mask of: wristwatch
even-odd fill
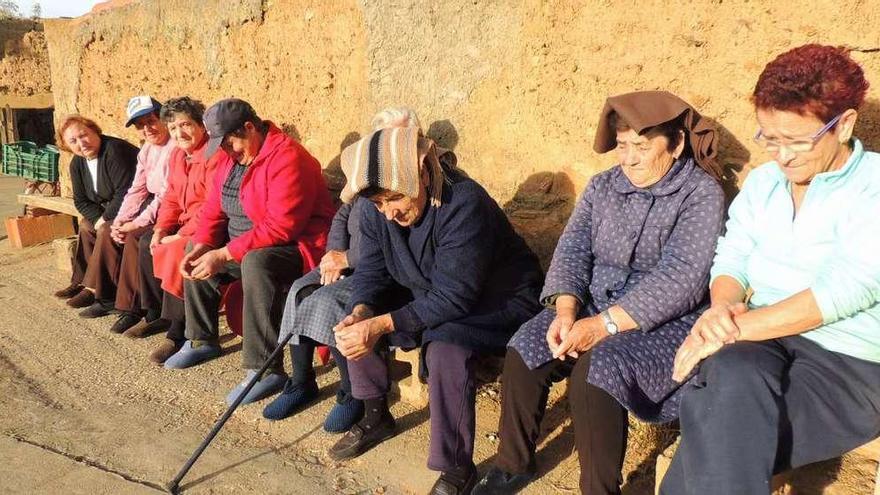
[[[604,323],[606,331],[611,335],[615,335],[619,333],[619,328],[612,318],[607,310],[600,313],[600,317],[601,317]]]

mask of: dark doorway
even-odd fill
[[[54,144],[54,134],[53,109],[18,109],[14,110],[16,125],[18,132],[18,140],[30,141],[35,143],[39,146],[43,146],[47,144]]]

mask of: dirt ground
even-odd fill
[[[0,241],[0,418],[0,493],[153,493],[170,480],[224,409],[222,397],[240,378],[240,340],[227,337],[223,357],[192,370],[170,371],[151,365],[145,357],[162,336],[133,341],[108,332],[113,317],[85,321],[49,293],[65,284],[67,275],[54,269],[49,245],[13,251],[6,240]],[[426,493],[437,476],[426,469],[428,411],[399,402],[392,407],[402,433],[356,460],[337,464],[326,456],[326,449],[338,438],[321,430],[322,419],[331,406],[339,376],[332,365],[318,368],[321,401],[288,420],[272,423],[260,417],[264,402],[240,408],[181,485],[187,493],[294,493],[393,494]],[[577,493],[578,462],[572,452],[572,437],[565,401],[557,401],[563,387],[555,387],[538,458],[540,477],[525,494]],[[845,458],[807,470],[797,479],[798,493],[870,495],[875,462]],[[626,464],[624,494],[645,495],[652,493],[655,456],[673,439],[670,431],[634,423]],[[499,386],[489,374],[479,391],[476,458],[484,470],[497,447],[495,432],[499,407]]]

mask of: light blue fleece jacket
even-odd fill
[[[880,364],[880,214],[880,154],[865,151],[860,141],[854,140],[852,155],[840,170],[815,175],[795,218],[789,183],[776,162],[769,162],[751,171],[730,208],[726,233],[719,241],[711,274],[712,280],[721,275],[733,276],[744,288],[754,290],[749,305],[754,308],[770,305],[810,288],[825,320],[822,326],[802,334],[827,349]]]

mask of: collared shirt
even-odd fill
[[[795,217],[790,184],[776,162],[769,162],[750,172],[739,194],[730,207],[726,233],[719,241],[712,271],[712,279],[722,275],[733,277],[745,288],[754,290],[749,305],[754,308],[772,305],[806,289],[811,289],[824,320],[821,326],[802,335],[829,350],[880,364],[880,217],[880,154],[865,151],[860,140],[854,140],[852,155],[840,170],[817,174],[811,182]]]

